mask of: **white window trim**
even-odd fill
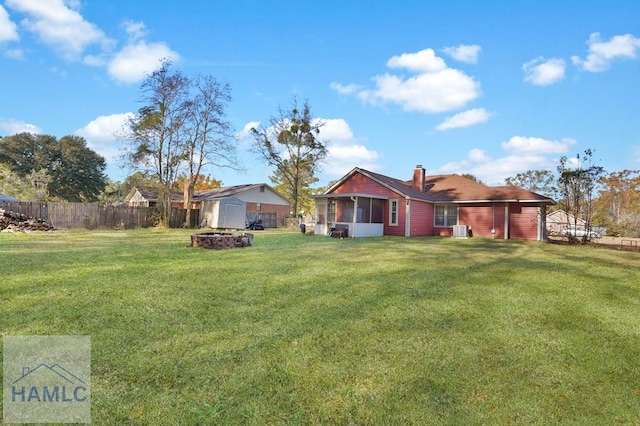
[[[399,220],[399,200],[397,199],[390,199],[389,202],[389,226],[398,226]],[[395,203],[395,223],[393,220],[393,207]]]
[[[446,224],[447,222],[447,217],[448,207],[454,206],[456,210],[456,224],[447,226],[447,225],[440,225],[436,224],[436,220],[435,207],[434,205],[433,226],[436,228],[450,228],[453,226],[457,225],[459,221],[459,205],[455,204],[439,204],[436,206],[440,207],[444,207],[444,223]]]

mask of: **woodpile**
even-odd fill
[[[6,210],[0,208],[0,232],[17,232],[40,231],[50,231],[55,229],[52,225],[48,224],[45,220]]]
[[[199,247],[211,249],[227,249],[237,247],[247,247],[253,245],[253,234],[249,233],[236,234],[212,232],[210,233],[196,233],[191,235],[191,242],[190,246],[195,247]]]

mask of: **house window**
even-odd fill
[[[393,226],[397,226],[398,224],[398,200],[390,200],[389,209],[389,225]]]
[[[434,227],[452,227],[458,223],[458,207],[455,205],[435,205],[434,222]]]
[[[261,186],[260,187],[260,192],[263,193],[265,192],[265,186],[263,185]]]

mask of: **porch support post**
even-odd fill
[[[505,202],[505,210],[504,229],[504,240],[509,239],[509,224],[510,220],[509,213],[509,202]]]
[[[409,198],[406,198],[405,205],[405,237],[410,237],[411,235],[411,217],[410,210],[411,202]]]

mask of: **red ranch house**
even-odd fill
[[[332,228],[345,229],[348,237],[363,237],[389,235],[410,237],[417,236],[447,236],[466,237],[470,235],[482,237],[542,241],[546,239],[545,226],[546,206],[556,204],[552,199],[515,186],[490,187],[455,174],[449,175],[425,176],[425,169],[419,165],[414,171],[412,180],[403,181],[356,167],[322,194],[316,196],[316,217],[315,234],[329,235]]]

